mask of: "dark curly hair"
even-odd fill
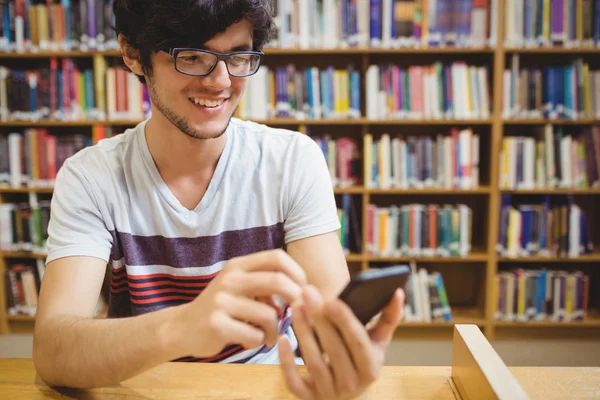
[[[270,0],[114,0],[113,11],[115,18],[115,29],[117,36],[122,33],[128,45],[139,52],[140,62],[145,74],[152,74],[151,54],[167,48],[176,47],[199,47],[218,34],[223,32],[233,23],[246,19],[253,25],[253,48],[260,51],[270,39],[274,29],[273,14]],[[144,76],[138,76],[141,82],[145,83]]]

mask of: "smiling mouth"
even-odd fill
[[[198,98],[188,98],[190,102],[194,103],[193,104],[202,106],[208,108],[216,108],[223,104],[227,99],[211,100],[204,99]]]

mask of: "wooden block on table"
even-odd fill
[[[476,399],[522,400],[530,399],[526,393],[476,325],[456,324],[454,329],[451,377],[463,400]]]

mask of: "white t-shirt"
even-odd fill
[[[66,256],[91,256],[106,260],[113,267],[108,317],[133,316],[188,302],[197,296],[231,258],[269,249],[283,248],[292,241],[337,230],[340,226],[332,185],[325,159],[319,147],[311,138],[299,133],[234,119],[227,128],[225,146],[205,195],[195,209],[189,210],[180,204],[163,180],[150,154],[145,137],[145,121],[121,134],[85,149],[68,159],[58,173],[51,205],[47,262]],[[259,363],[278,363],[276,348],[261,347],[247,350],[233,344],[214,357],[204,359],[184,358],[179,361]],[[297,344],[290,326],[290,311],[287,307],[280,317],[280,331]]]

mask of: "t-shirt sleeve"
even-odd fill
[[[47,244],[48,254],[47,263],[62,257],[75,256],[88,256],[100,258],[108,262],[110,255],[113,240],[100,211],[98,200],[92,185],[83,172],[67,160],[57,174],[51,205]]]
[[[298,147],[297,164],[292,163],[292,178],[288,204],[289,206],[288,213],[284,224],[286,244],[290,242],[308,237],[330,232],[340,229],[340,222],[338,217],[332,182],[324,155],[315,141],[307,137],[302,137],[301,143]]]

